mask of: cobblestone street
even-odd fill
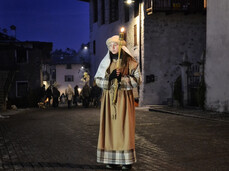
[[[99,109],[91,108],[75,108],[69,109],[62,107],[63,108],[35,109],[29,109],[13,115],[6,119],[0,119],[0,170],[25,170],[29,171],[34,170],[55,170],[59,171],[72,170],[106,170],[104,165],[96,163],[96,150],[99,126]],[[206,120],[198,118],[148,111],[148,108],[136,108],[136,143],[137,163],[133,165],[132,171],[143,170],[156,170],[174,170],[178,171],[187,170],[229,170],[229,122],[218,121],[214,120]]]

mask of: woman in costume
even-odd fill
[[[96,73],[95,78],[96,83],[99,87],[103,89],[103,92],[101,100],[100,123],[100,127],[97,150],[97,162],[106,164],[106,168],[112,168],[120,166],[124,169],[131,169],[133,163],[136,162],[135,143],[135,108],[134,103],[133,88],[137,88],[141,81],[139,66],[137,62],[133,57],[125,45],[127,43],[123,40],[120,40],[118,34],[106,40],[106,44],[108,48],[108,52],[101,62]],[[113,102],[114,94],[114,83],[116,78],[118,81],[118,86],[117,97],[114,104]],[[118,57],[119,46],[121,46],[120,61],[121,66],[117,70],[116,65]]]

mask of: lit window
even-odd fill
[[[145,4],[146,8],[146,11],[147,15],[153,14],[152,13],[152,0],[146,0],[146,6]]]

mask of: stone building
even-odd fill
[[[0,103],[1,109],[5,109],[8,101],[8,104],[13,104],[19,107],[25,107],[31,105],[35,105],[34,103],[36,102],[39,95],[38,92],[43,83],[42,65],[47,62],[50,58],[50,53],[52,49],[52,43],[45,42],[27,41],[19,41],[1,33],[0,34],[0,61],[1,59],[0,68],[0,75],[1,79],[0,90]]]
[[[140,88],[140,105],[157,104],[167,104],[173,101],[173,95],[174,83],[181,74],[182,76],[182,71],[189,69],[199,64],[206,45],[206,16],[205,14],[206,0],[157,0],[135,0],[133,4],[128,5],[124,0],[82,0],[90,3],[90,31],[91,75],[95,74],[97,67],[107,51],[105,40],[111,36],[119,33],[120,27],[124,26],[126,29],[125,35],[128,47],[136,59],[139,61],[143,78],[143,83]],[[194,86],[190,88],[184,79],[182,82],[183,103],[186,105],[196,105],[195,93],[197,88]],[[189,73],[200,73],[198,65],[196,70]],[[189,66],[182,65],[187,62]],[[185,74],[182,79],[187,78]]]
[[[65,89],[67,89],[69,83],[74,88],[77,84],[79,88],[79,92],[81,90],[84,84],[84,83],[81,79],[83,78],[84,72],[89,72],[89,53],[88,51],[89,47],[89,43],[87,44],[82,44],[77,53],[75,50],[73,54],[72,49],[69,53],[65,51],[60,52],[62,53],[57,53],[53,52],[52,55],[52,59],[50,63],[48,65],[49,69],[47,69],[49,77],[50,84],[47,85],[57,84],[57,86],[61,94],[65,93]]]

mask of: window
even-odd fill
[[[146,3],[145,8],[146,6],[146,11],[147,15],[153,14],[152,13],[152,0],[146,0],[145,3]]]
[[[71,64],[67,64],[66,67],[66,69],[72,69],[72,65]]]
[[[207,6],[207,0],[204,0],[204,7],[206,10]]]
[[[151,8],[152,8],[152,0],[145,0],[145,3],[146,9]]]
[[[105,0],[101,0],[101,25],[105,24]]]
[[[93,54],[96,54],[96,43],[94,39],[93,44]]]
[[[134,25],[134,46],[138,45],[137,44],[137,25]]]
[[[140,4],[139,0],[135,0],[134,5],[134,17],[137,17],[139,14],[139,2]]]
[[[65,82],[73,82],[74,80],[74,76],[72,75],[65,75]]]
[[[119,8],[118,2],[120,1],[116,0],[110,0],[110,23],[117,21],[119,18],[119,11],[118,6]]]
[[[19,97],[26,97],[28,93],[28,81],[17,81],[16,84],[16,96]]]
[[[97,0],[93,0],[92,3],[93,1],[93,21],[96,22],[98,21],[98,4]]]
[[[129,5],[125,4],[124,5],[124,10],[125,18],[125,22],[128,22],[129,20]]]
[[[43,81],[49,81],[50,80],[49,75],[47,71],[43,71]]]
[[[51,76],[52,80],[55,80],[56,78],[56,69],[50,69]]]
[[[188,4],[186,5],[189,11],[203,11],[204,9],[204,4],[205,4],[204,0],[191,0],[190,2],[190,0],[186,3]]]
[[[21,48],[17,49],[15,53],[17,54],[15,54],[16,58],[16,63],[27,63],[28,61],[28,53],[26,49],[24,48]]]

